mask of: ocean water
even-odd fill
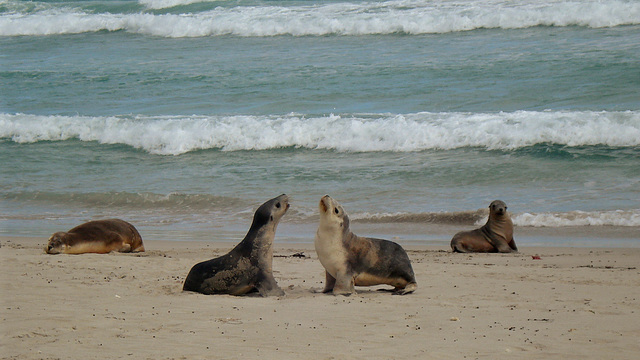
[[[493,199],[505,200],[517,227],[618,227],[640,230],[640,2],[633,0],[505,0],[278,1],[118,0],[40,1],[0,0],[0,235],[43,236],[91,219],[118,217],[134,222],[146,239],[236,241],[247,231],[253,211],[263,202],[285,192],[293,204],[277,235],[298,242],[313,242],[313,231],[285,232],[311,228],[317,221],[317,203],[325,193],[340,201],[355,222],[383,224],[423,223],[468,225],[485,221],[484,210]],[[431,238],[414,234],[410,241],[421,242]],[[625,244],[640,246],[640,236]]]

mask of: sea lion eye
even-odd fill
[[[334,211],[336,214],[339,214],[339,209],[337,208],[335,208]]]
[[[278,203],[277,202],[275,206],[277,207],[275,208],[280,208],[281,206],[280,202],[279,202]]]

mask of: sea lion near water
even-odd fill
[[[349,222],[349,217],[340,204],[327,194],[319,202],[320,220],[314,243],[317,255],[326,272],[326,283],[323,292],[344,295],[349,295],[355,292],[354,286],[370,286],[384,284],[394,286],[394,293],[402,295],[416,291],[417,283],[408,255],[400,245],[392,241],[358,236],[350,231]]]
[[[261,296],[281,296],[285,293],[278,285],[272,273],[273,247],[272,247],[278,223],[285,214],[289,207],[288,197],[283,194],[262,204],[255,212],[252,224],[244,239],[226,255],[196,264],[192,268],[185,279],[183,290],[198,292],[205,294],[220,294],[243,295],[257,290]]]
[[[51,236],[45,249],[46,253],[51,254],[59,254],[108,253],[113,251],[124,252],[143,252],[145,251],[141,236],[135,227],[131,224],[125,221],[118,219],[109,219],[92,221],[82,224],[66,232],[56,232]]]
[[[495,252],[506,253],[517,252],[518,250],[513,237],[513,223],[507,211],[507,206],[503,201],[495,200],[489,206],[490,211],[489,218],[486,224],[478,229],[460,232],[454,235],[451,241],[451,247],[454,252],[459,252],[463,253],[472,252]]]

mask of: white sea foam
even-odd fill
[[[469,147],[478,147],[494,150],[511,150],[546,143],[574,146],[602,145],[616,147],[640,147],[640,111],[610,112],[539,112],[519,111],[510,113],[422,113],[402,115],[365,115],[308,117],[296,114],[281,116],[211,116],[168,117],[130,116],[113,117],[45,116],[22,114],[0,114],[0,137],[20,143],[77,139],[108,144],[124,144],[156,154],[177,155],[200,149],[245,150],[264,150],[291,147],[326,149],[347,152],[395,151],[402,152]]]
[[[640,227],[640,208],[630,210],[596,211],[589,212],[581,211],[512,214],[513,225],[524,227],[548,227],[552,228],[578,226],[607,226]],[[483,226],[487,221],[487,212],[485,208],[474,211],[453,212],[419,213],[415,214],[409,213],[353,213],[350,218],[355,221],[374,223],[404,223],[468,224],[472,223],[476,226]]]
[[[444,33],[489,28],[517,29],[539,26],[583,26],[596,28],[640,24],[640,2],[619,0],[583,0],[567,2],[552,0],[542,1],[532,0],[515,2],[470,0],[437,2],[422,0],[394,0],[385,2],[353,2],[308,4],[292,2],[290,6],[266,5],[220,7],[197,13],[164,14],[142,13],[94,13],[64,4],[60,7],[46,7],[42,10],[16,11],[5,12],[0,18],[0,36],[70,34],[101,31],[126,31],[132,33],[165,37],[195,37],[224,35],[247,36],[274,36],[283,35],[306,36],[391,34],[396,33],[415,34]],[[143,4],[152,9],[188,4],[198,0],[143,0]],[[9,4],[7,8],[20,9]]]
[[[560,213],[525,213],[516,215],[512,217],[515,226],[548,227],[585,226],[624,226],[635,227],[640,226],[640,210],[630,210],[600,211],[595,212],[575,211]]]
[[[213,2],[220,2],[224,0],[139,0],[138,2],[144,6],[149,9],[163,9],[194,4],[198,3]]]

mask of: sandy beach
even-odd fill
[[[287,294],[283,297],[264,298],[258,297],[211,296],[182,292],[182,283],[192,264],[224,254],[235,244],[144,239],[147,252],[139,254],[46,255],[43,250],[46,238],[4,237],[0,239],[2,268],[0,303],[1,329],[0,352],[2,359],[292,359],[390,359],[401,358],[432,359],[638,359],[640,347],[640,248],[611,248],[521,247],[519,254],[454,254],[445,246],[407,246],[420,288],[413,294],[399,297],[379,290],[383,287],[358,288],[358,293],[346,298],[312,292],[323,287],[324,273],[311,244],[276,244],[273,267],[277,281]]]

